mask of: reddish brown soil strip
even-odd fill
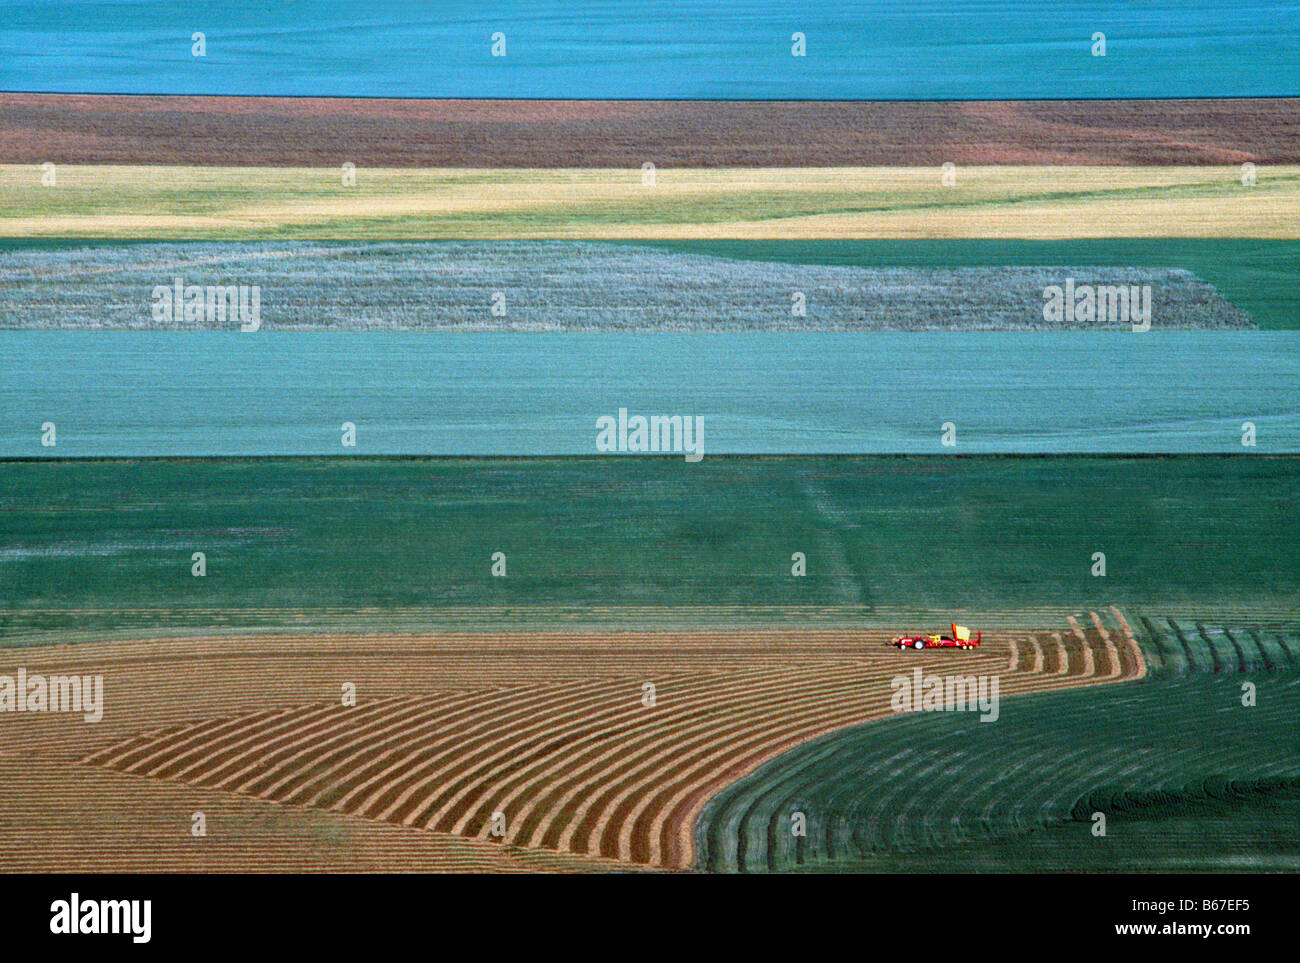
[[[1292,99],[1154,100],[989,102],[788,102],[399,100],[22,94],[0,94],[0,163],[188,164],[226,166],[337,166],[349,161],[361,167],[591,167],[638,168],[647,161],[663,167],[937,166],[948,160],[959,165],[1179,165],[1300,163],[1300,111]]]

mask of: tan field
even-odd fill
[[[706,239],[1072,238],[1131,237],[1300,238],[1300,166],[1259,167],[1253,186],[1243,185],[1239,166],[1138,167],[1088,166],[958,167],[950,187],[937,167],[659,169],[650,180],[638,169],[359,169],[354,186],[345,186],[341,170],[314,168],[250,168],[68,165],[55,167],[53,186],[43,186],[41,167],[11,164],[0,167],[0,236],[242,240],[459,238]]]
[[[710,797],[780,753],[825,733],[890,715],[891,678],[921,665],[928,672],[999,676],[1002,695],[1139,678],[1146,666],[1122,614],[1081,613],[1053,630],[986,632],[981,649],[898,652],[883,631],[795,630],[444,634],[269,634],[68,644],[10,651],[28,673],[104,676],[104,716],[95,724],[71,714],[0,713],[0,871],[268,870],[551,871],[683,870],[693,867],[695,820]],[[206,816],[206,836],[190,835],[195,811]]]

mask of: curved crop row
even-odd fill
[[[1285,621],[1258,621],[1233,624],[1214,624],[1195,619],[1154,618],[1143,615],[1140,619],[1147,651],[1154,668],[1174,672],[1202,671],[1221,672],[1292,671],[1300,669],[1300,627]]]
[[[777,870],[869,858],[878,854],[928,852],[968,841],[997,839],[1105,811],[1111,819],[1152,812],[1153,801],[1166,799],[1174,812],[1193,811],[1206,799],[1247,799],[1300,778],[1300,739],[1293,722],[1300,710],[1300,675],[1275,671],[1231,678],[1210,672],[1178,675],[1164,670],[1135,686],[1078,688],[1008,700],[994,723],[982,723],[970,713],[915,713],[830,734],[773,760],[712,800],[696,825],[701,867],[717,871]],[[1243,705],[1241,682],[1255,685],[1255,705]]]

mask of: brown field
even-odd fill
[[[265,635],[88,643],[10,650],[4,672],[103,674],[105,714],[95,725],[65,714],[0,714],[0,871],[301,870],[545,871],[691,868],[694,860],[693,828],[707,799],[783,751],[829,731],[889,715],[890,677],[922,665],[927,672],[999,675],[1003,695],[1141,677],[1146,665],[1119,612],[1110,620],[1085,612],[1052,632],[985,632],[985,646],[973,651],[897,652],[882,631],[770,630],[701,632]],[[191,812],[207,814],[208,836],[189,836]],[[491,820],[498,811],[506,816],[505,838],[492,835]],[[344,683],[356,685],[357,705],[340,705]],[[647,681],[657,688],[654,707],[641,703]]]
[[[1294,164],[1300,162],[1300,114],[1293,99],[1257,99],[968,102],[778,102],[429,100],[75,95],[0,93],[0,163],[24,163],[335,167],[348,160],[361,167],[639,168],[647,160],[661,167],[823,167],[975,165],[1183,165]]]

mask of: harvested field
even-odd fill
[[[1053,328],[1130,328],[1140,304],[1129,291],[1147,285],[1151,328],[1253,327],[1250,318],[1186,270],[1065,266],[935,269],[842,267],[745,261],[617,244],[532,241],[507,242],[455,241],[353,245],[287,244],[139,244],[59,250],[19,250],[0,256],[0,328],[238,328],[233,304],[228,317],[187,319],[179,310],[154,318],[155,289],[161,287],[171,306],[173,278],[181,277],[185,286],[258,285],[261,326],[265,329],[593,331],[736,331],[1007,330]],[[1044,320],[1044,290],[1068,282],[1122,291],[1124,311],[1100,309],[1092,320]],[[791,317],[791,291],[803,292],[806,315]],[[486,310],[499,291],[509,310],[500,318]]]
[[[795,167],[987,165],[1199,165],[1300,163],[1300,126],[1294,101],[1283,99],[1017,101],[547,101],[69,95],[4,93],[0,95],[0,162],[19,163],[336,167],[347,161],[362,167],[638,168],[647,161],[662,167]]]
[[[689,467],[657,460],[498,461],[252,460],[9,463],[0,479],[0,510],[8,520],[0,565],[0,674],[102,675],[103,720],[52,712],[0,712],[0,868],[11,870],[592,871],[701,868],[696,832],[708,800],[842,729],[893,732],[892,677],[912,670],[998,678],[1007,721],[1023,694],[1098,685],[1139,699],[1151,665],[1165,672],[1181,630],[1200,674],[1236,688],[1249,670],[1267,697],[1297,654],[1290,514],[1295,459],[717,459]],[[986,644],[972,651],[897,652],[883,643],[899,631],[943,627],[950,617],[981,629]],[[1102,780],[1028,786],[1026,807],[1048,795],[1052,814],[1097,788],[1129,792],[1121,765]],[[485,563],[494,544],[510,550],[511,578],[491,579]],[[1088,575],[1088,554],[1100,545],[1113,553],[1107,579]],[[942,799],[910,816],[903,835],[925,832]],[[210,549],[206,578],[190,577],[193,540]],[[808,545],[808,576],[790,578],[790,551]],[[208,836],[188,835],[193,812],[206,813]],[[998,764],[994,745],[978,765]]]
[[[6,824],[0,831],[0,872],[220,873],[233,871],[286,873],[387,872],[543,873],[618,871],[627,867],[616,862],[513,847],[360,820],[325,811],[289,810],[271,802],[182,784],[142,780],[106,769],[70,764],[37,756],[0,754],[0,809]],[[191,816],[202,811],[207,821],[207,836],[190,836]]]
[[[95,835],[24,861],[26,840],[48,837],[66,813],[38,800],[51,782],[89,825],[104,828],[132,795],[151,808],[132,837],[182,866],[194,843],[185,836],[191,811],[210,807],[223,837],[274,811],[276,821],[234,844],[228,837],[189,865],[227,871],[274,866],[320,867],[321,859],[302,852],[333,832],[328,853],[349,865],[451,870],[574,867],[571,858],[589,860],[583,868],[687,868],[694,863],[693,830],[700,809],[717,791],[787,749],[832,730],[889,714],[890,677],[922,663],[930,671],[1001,674],[1004,695],[1137,677],[1143,665],[1132,639],[1070,641],[1066,674],[1023,668],[1018,635],[986,631],[984,647],[970,652],[901,653],[885,646],[887,632],[756,631],[739,633],[452,636],[258,636],[49,646],[22,652],[27,673],[103,674],[106,714],[96,725],[65,715],[0,715],[5,737],[1,765],[21,762],[37,775],[1,792],[0,865],[13,868],[118,869],[134,863],[118,846],[95,852]],[[383,836],[379,825],[421,830],[433,840],[403,850],[409,836]],[[357,705],[340,705],[343,683],[356,685]],[[495,813],[504,814],[504,836],[493,835]],[[646,682],[656,686],[652,705],[644,704]],[[480,844],[509,854],[498,859]],[[480,842],[460,847],[450,837]]]
[[[338,169],[66,165],[57,168],[54,186],[42,186],[39,166],[0,166],[0,236],[221,240],[571,239],[578,240],[632,239],[1051,238],[1300,238],[1300,223],[1294,215],[1300,194],[1300,167],[1283,165],[1261,168],[1255,186],[1243,186],[1239,166],[1121,167],[1087,166],[959,167],[954,187],[944,186],[938,167],[660,168],[650,183],[639,169],[362,169],[347,187]]]

